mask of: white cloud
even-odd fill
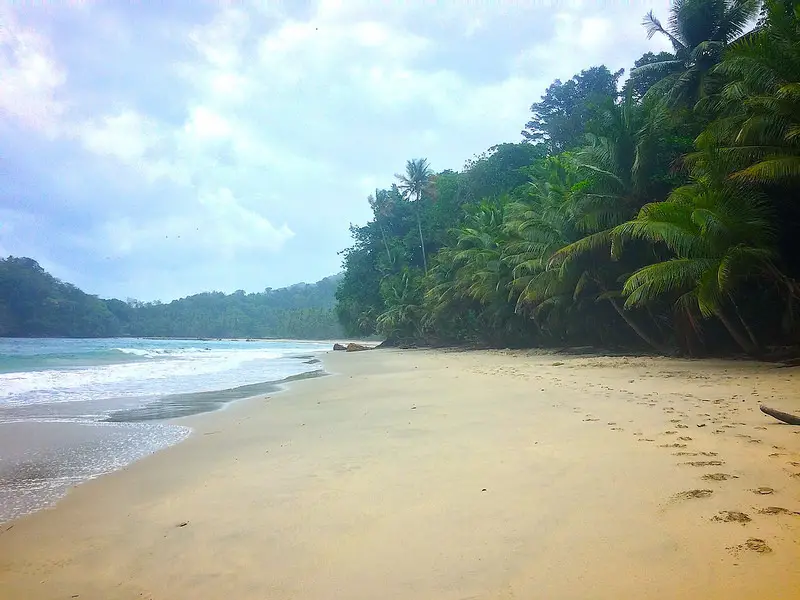
[[[21,121],[26,127],[47,132],[64,109],[56,94],[66,80],[66,75],[51,56],[52,51],[45,37],[28,28],[22,27],[9,7],[0,6],[0,114]]]
[[[255,288],[325,275],[339,268],[336,252],[348,244],[347,224],[368,218],[367,194],[388,183],[409,157],[427,156],[436,169],[460,168],[469,157],[499,142],[518,139],[531,107],[555,77],[567,78],[584,68],[604,63],[611,69],[630,66],[645,50],[661,48],[647,41],[639,21],[650,5],[521,1],[513,2],[322,0],[314,4],[251,1],[223,4],[203,23],[194,11],[171,10],[171,21],[152,10],[153,27],[135,31],[127,12],[151,10],[143,5],[86,4],[80,11],[87,27],[94,23],[93,10],[104,10],[125,41],[129,60],[136,60],[140,50],[159,51],[159,63],[114,66],[113,73],[157,73],[161,88],[120,76],[113,81],[92,77],[92,69],[104,60],[102,43],[92,39],[73,40],[67,27],[48,40],[40,30],[15,26],[0,33],[0,111],[33,130],[46,129],[57,142],[85,152],[53,167],[53,173],[69,170],[70,193],[80,194],[81,225],[72,235],[57,235],[67,249],[105,255],[136,272],[136,285],[155,286],[171,280],[167,270],[180,258],[182,267],[169,293],[184,293],[226,285]],[[137,291],[126,284],[125,293],[141,297],[164,296],[153,287]],[[108,200],[106,187],[120,194]],[[272,277],[249,284],[247,278]],[[237,267],[224,264],[235,255]],[[64,177],[57,184],[66,196]]]
[[[239,44],[247,37],[249,28],[249,20],[246,13],[238,9],[230,8],[222,9],[211,23],[203,27],[197,28],[188,34],[189,40],[207,62],[217,68],[230,68],[239,64],[242,59]]]
[[[182,204],[181,211],[166,217],[141,220],[126,215],[106,222],[100,227],[103,234],[98,245],[94,239],[85,239],[84,243],[99,250],[103,249],[118,256],[140,254],[152,257],[170,249],[180,252],[183,256],[207,257],[211,255],[231,259],[243,252],[277,251],[295,234],[286,224],[277,227],[267,218],[255,210],[248,208],[226,187],[217,190],[201,192],[196,201],[188,205]]]
[[[189,118],[184,126],[184,130],[186,134],[194,138],[202,139],[207,138],[216,139],[229,137],[232,132],[228,120],[212,110],[203,106],[199,106],[192,109]]]

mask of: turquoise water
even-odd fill
[[[198,393],[233,389],[276,381],[319,368],[313,361],[313,355],[329,348],[329,344],[316,342],[222,340],[218,341],[122,339],[0,339],[0,421],[42,419],[103,420],[112,413],[119,416],[121,411],[137,409],[170,396]],[[185,410],[181,413],[208,411],[209,402],[198,402],[197,411]]]
[[[117,338],[112,339],[0,339],[0,522],[52,504],[71,486],[125,466],[160,449],[182,441],[189,433],[189,429],[169,419],[216,410],[235,400],[276,391],[282,381],[321,374],[318,355],[330,348],[329,342],[214,340],[162,340]]]

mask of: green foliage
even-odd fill
[[[47,273],[33,259],[9,257],[0,261],[0,335],[11,337],[99,337],[122,336],[153,337],[202,337],[327,339],[339,337],[342,332],[334,311],[334,295],[341,278],[337,276],[324,279],[313,285],[299,284],[286,288],[249,294],[241,290],[229,295],[218,292],[197,294],[170,303],[105,300],[84,293],[71,284],[63,283]]]
[[[582,143],[587,123],[591,120],[598,106],[608,98],[615,98],[617,94],[617,83],[625,70],[612,73],[604,66],[598,66],[583,71],[566,82],[556,81],[549,86],[540,102],[535,103],[530,107],[533,115],[522,132],[523,137],[530,142],[544,144],[549,153],[553,154],[574,148]]]
[[[734,43],[714,72],[727,82],[716,97],[709,100],[708,104],[719,116],[697,142],[701,151],[694,156],[694,160],[703,161],[704,155],[741,180],[769,184],[789,182],[800,183],[800,2],[772,0],[765,3],[765,22],[760,29]]]
[[[73,285],[62,282],[48,274],[34,259],[11,256],[0,260],[0,335],[10,337],[68,337],[72,336],[91,337],[113,336],[121,333],[120,323],[102,300],[84,293]]]
[[[760,4],[759,0],[675,0],[671,8],[668,24],[665,28],[651,10],[645,17],[644,23],[649,39],[658,34],[669,38],[674,50],[674,57],[669,57],[640,66],[633,72],[637,77],[656,73],[660,80],[649,89],[662,96],[669,106],[692,106],[697,100],[714,92],[721,83],[713,68],[721,61],[726,47],[742,33],[749,22],[757,16]]]
[[[742,33],[760,9],[754,0],[675,0],[666,27],[651,13],[644,18],[647,35],[666,35],[675,53],[647,53],[639,59],[621,94],[616,91],[619,75],[602,66],[583,71],[566,82],[556,81],[532,108],[533,116],[523,132],[524,144],[500,144],[466,164],[462,172],[429,173],[426,161],[410,161],[400,189],[379,191],[371,202],[375,220],[353,230],[355,245],[345,252],[345,276],[337,294],[339,314],[349,331],[381,334],[396,341],[504,345],[588,344],[694,354],[739,351],[760,356],[766,339],[776,345],[797,344],[800,259],[800,76],[800,9],[798,0],[767,0],[757,29]],[[432,269],[417,250],[424,237]]]
[[[675,55],[671,53],[662,51],[657,54],[648,52],[635,61],[625,88],[638,103],[652,87],[663,79],[665,73],[670,73],[673,69],[677,69],[678,65]],[[643,69],[646,65],[656,64],[660,65],[659,67]]]

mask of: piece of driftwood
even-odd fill
[[[800,425],[800,416],[798,416],[773,409],[763,405],[759,407],[761,411],[766,414],[785,423],[792,425]]]

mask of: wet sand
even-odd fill
[[[380,351],[326,356],[325,365],[335,376],[293,383],[289,391],[240,402],[223,411],[179,420],[196,430],[188,440],[122,470],[75,488],[56,507],[0,526],[0,599],[332,599],[439,599],[800,598],[800,428],[781,424],[757,411],[759,402],[800,413],[800,370],[758,364],[642,358],[594,358],[506,352]]]

